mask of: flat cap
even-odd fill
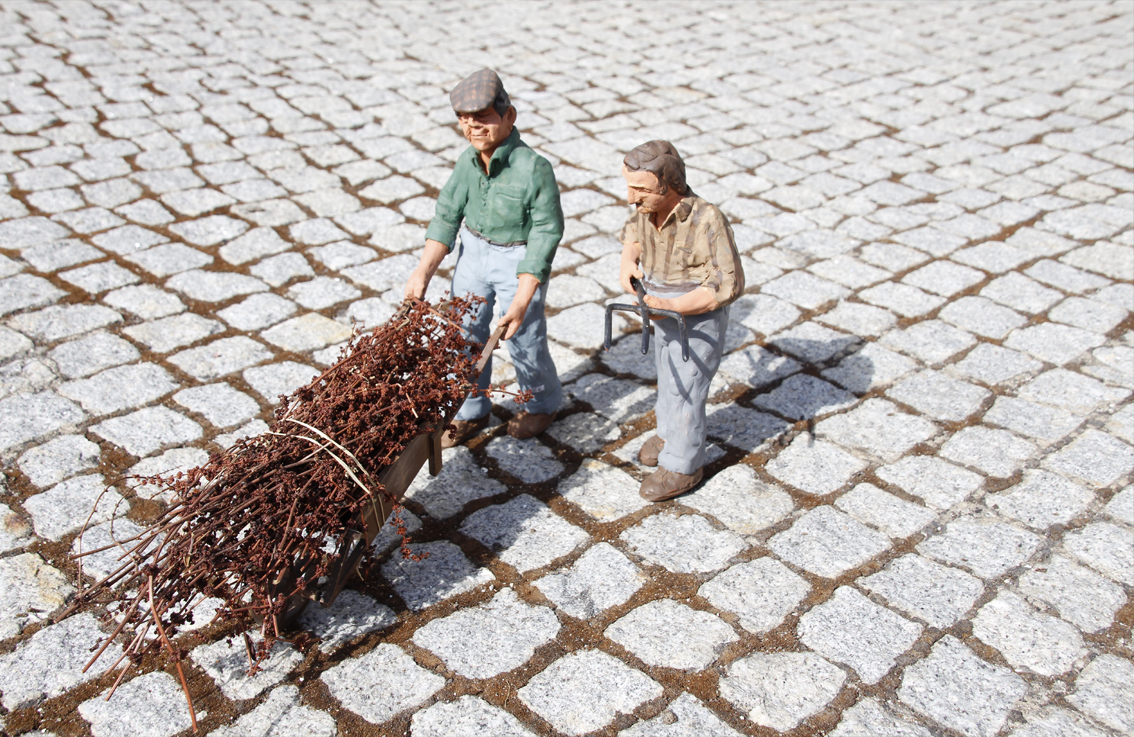
[[[482,69],[463,79],[450,93],[450,99],[453,110],[458,114],[473,113],[492,107],[502,116],[512,104],[500,78],[494,70]]]

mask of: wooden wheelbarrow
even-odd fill
[[[361,559],[391,515],[395,503],[402,500],[410,485],[427,460],[431,476],[437,476],[442,468],[441,438],[456,412],[456,407],[432,432],[424,431],[409,442],[394,462],[384,468],[376,477],[386,493],[372,495],[369,503],[350,523],[338,547],[336,560],[323,577],[315,578],[317,560],[298,561],[275,583],[276,591],[294,590],[296,581],[305,580],[306,586],[291,595],[281,615],[276,615],[276,625],[282,629],[297,618],[311,600],[327,607],[331,606],[345,585],[356,572]],[[480,375],[500,340],[505,326],[501,326],[494,331],[485,344],[476,365],[476,376]]]

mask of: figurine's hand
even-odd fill
[[[418,265],[408,278],[405,289],[404,298],[412,298],[423,299],[427,288],[433,276],[448,252],[447,246],[435,240],[427,239]]]
[[[410,298],[423,299],[430,280],[429,276],[424,275],[416,269],[410,276],[406,284],[404,298]]]
[[[515,301],[498,323],[497,327],[506,327],[502,336],[502,340],[508,340],[512,338],[522,325],[526,310],[526,304],[523,311],[517,311]]]
[[[623,243],[620,265],[620,283],[625,292],[634,295],[638,294],[630,282],[631,276],[641,280],[645,276],[639,267],[642,251],[640,244],[635,241],[628,241]]]
[[[719,308],[719,304],[716,300],[714,290],[704,287],[700,287],[675,298],[669,299],[661,298],[651,295],[647,295],[644,301],[650,308],[671,311],[687,316],[699,315]],[[659,315],[653,319],[662,319]]]
[[[645,304],[652,309],[668,310],[673,311],[672,300],[661,298],[651,295],[647,295],[644,299]],[[652,315],[652,319],[663,319],[665,316],[656,315]]]
[[[628,294],[636,295],[636,291],[630,283],[631,276],[641,280],[644,276],[636,261],[629,262],[624,259],[621,264],[620,281],[622,287]]]
[[[503,340],[510,340],[521,327],[530,303],[540,284],[539,280],[531,274],[524,273],[519,275],[519,284],[515,295],[508,309],[498,322],[497,327],[505,326],[505,330],[502,336]]]

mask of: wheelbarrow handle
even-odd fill
[[[630,276],[630,284],[634,289],[640,303],[644,303],[646,292],[643,284],[641,280],[634,276]]]
[[[430,475],[436,476],[440,473],[443,462],[441,440],[447,426],[452,418],[448,417],[436,427],[429,440],[428,459]],[[476,378],[479,378],[492,354],[502,337],[507,325],[501,325],[495,329],[486,342],[475,365]]]
[[[480,356],[475,366],[478,376],[485,366],[502,338],[507,325],[499,325],[489,337],[485,344]]]
[[[640,306],[640,316],[643,325],[642,332],[642,339],[641,352],[643,355],[647,354],[649,349],[650,329],[650,309],[645,300],[646,296],[646,292],[641,280],[634,276],[630,276],[630,283],[636,292],[639,308]]]

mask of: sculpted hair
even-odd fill
[[[684,162],[675,147],[667,141],[653,140],[637,146],[626,155],[623,162],[628,171],[648,171],[656,176],[664,189],[671,186],[681,194],[688,193]]]

